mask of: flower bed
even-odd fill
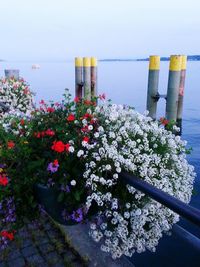
[[[33,109],[33,94],[30,89],[29,86],[25,80],[21,78],[18,80],[13,77],[14,78],[4,78],[0,79],[0,102],[2,102],[9,109],[9,114],[16,114],[21,115],[19,114],[25,115],[23,114],[29,115]],[[4,118],[8,113],[6,112],[1,112],[0,115],[0,119]]]
[[[124,254],[130,257],[136,250],[139,254],[147,249],[153,252],[163,234],[168,231],[179,219],[178,215],[129,185],[125,186],[119,177],[122,170],[132,173],[151,184],[187,203],[190,201],[195,173],[192,166],[189,165],[186,159],[186,142],[163,127],[162,123],[156,122],[150,118],[140,114],[131,108],[104,102],[96,106],[96,99],[89,101],[77,98],[72,102],[68,93],[60,104],[52,102],[49,105],[43,101],[40,102],[40,107],[33,112],[31,119],[14,117],[10,120],[9,127],[0,129],[1,147],[0,151],[2,164],[5,164],[1,180],[1,202],[5,208],[10,197],[14,202],[16,210],[16,216],[19,222],[24,216],[30,217],[38,215],[38,208],[33,190],[34,184],[39,183],[51,188],[55,188],[59,193],[57,200],[64,205],[62,213],[63,219],[81,222],[88,217],[88,213],[93,202],[97,205],[96,209],[97,215],[92,221],[90,234],[95,241],[102,241],[101,246],[102,250],[110,253],[114,259]],[[5,220],[5,212],[0,212],[0,216]],[[71,209],[66,209],[70,203]]]

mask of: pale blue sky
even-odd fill
[[[200,0],[170,0],[166,1],[156,0],[122,0],[103,0],[99,1],[91,0],[0,0],[0,58],[8,60],[64,60],[71,59],[76,56],[96,56],[99,58],[108,58],[121,57],[125,58],[145,56],[152,54],[168,55],[173,54],[200,54]]]

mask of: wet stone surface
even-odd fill
[[[27,224],[21,229],[16,233],[15,240],[10,243],[8,248],[3,251],[0,255],[0,267],[71,267],[75,267],[88,266],[75,251],[73,251],[65,241],[63,236],[59,230],[51,223],[47,216],[42,215],[40,219],[36,221]]]

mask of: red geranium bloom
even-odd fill
[[[82,128],[81,129],[82,132],[88,132],[88,125],[87,125]]]
[[[23,126],[25,123],[24,119],[21,119],[20,124]]]
[[[65,148],[67,152],[69,152],[70,144],[66,143],[68,144],[65,144]]]
[[[59,165],[58,160],[56,158],[53,162],[54,167],[55,166]]]
[[[76,96],[74,99],[74,102],[77,103],[80,101],[80,98]]]
[[[162,123],[165,127],[169,122],[169,120],[168,120],[163,117],[161,117],[160,119],[161,125]]]
[[[104,92],[102,95],[99,95],[100,100],[105,100],[106,96]]]
[[[8,141],[7,146],[10,150],[11,149],[14,148],[15,144],[13,141]]]
[[[7,186],[8,182],[8,178],[3,174],[4,175],[0,175],[0,185],[5,186]]]
[[[1,236],[6,238],[12,241],[13,239],[14,241],[14,233],[13,232],[3,231],[0,233]]]
[[[65,149],[65,144],[61,141],[54,141],[53,145],[52,145],[51,149],[59,153],[63,152]]]
[[[45,103],[44,99],[43,101],[42,99],[39,103],[40,105],[44,105]]]
[[[91,114],[87,113],[85,113],[83,117],[85,119],[92,118],[93,116]]]
[[[89,137],[85,136],[83,137],[83,141],[88,143],[89,141]]]
[[[55,134],[55,132],[53,130],[49,129],[47,130],[46,131],[46,135],[50,136],[54,136]]]
[[[86,100],[84,102],[85,105],[92,105],[94,103],[92,101]]]
[[[55,111],[55,109],[51,107],[48,107],[47,110],[47,112],[51,113]]]
[[[68,119],[66,120],[70,122],[75,120],[75,116],[73,114],[69,114],[67,118]]]

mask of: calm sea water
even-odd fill
[[[127,104],[135,107],[139,112],[145,112],[148,74],[148,62],[99,62],[98,71],[98,89],[99,93],[106,93],[107,98],[111,98],[113,103]],[[74,63],[70,61],[68,62],[0,62],[0,76],[4,76],[4,68],[15,68],[20,70],[20,75],[27,80],[34,92],[36,92],[36,103],[41,99],[50,100],[60,100],[65,88],[69,88],[74,97]],[[189,162],[194,165],[197,175],[195,183],[195,193],[190,204],[200,209],[200,85],[200,62],[188,62],[185,89],[183,117],[183,124],[182,137],[188,141],[188,146],[193,148],[192,154],[188,158]],[[164,257],[162,247],[166,248],[166,241],[164,245],[159,245],[156,256],[146,255],[150,264],[141,263],[141,256],[138,260],[138,256],[135,258],[136,266],[160,266],[161,261],[163,266],[186,266],[186,260],[174,263],[167,265],[163,265]],[[168,72],[168,68],[169,62],[161,62],[159,89],[160,94],[165,94],[167,90]],[[199,229],[186,221],[182,220],[180,224],[200,238],[200,233]],[[165,115],[165,100],[161,99],[158,105],[158,118]],[[37,70],[33,70],[30,66],[34,63],[40,64],[41,68]],[[172,241],[177,245],[179,241],[169,240],[168,244],[172,244]],[[184,248],[188,252],[187,246],[179,249],[183,252]],[[170,255],[170,250],[173,246],[168,247],[168,255]],[[172,258],[172,248],[170,257]],[[190,265],[191,266],[200,266],[200,265]],[[167,261],[169,264],[169,257]]]

